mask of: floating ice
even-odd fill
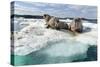
[[[62,31],[51,29],[46,29],[45,26],[44,20],[40,19],[31,20],[31,22],[28,18],[29,21],[25,22],[25,24],[29,24],[29,25],[22,29],[18,33],[14,34],[15,38],[14,41],[14,54],[16,55],[20,55],[22,56],[27,55],[31,53],[36,51],[40,51],[39,54],[44,54],[48,55],[49,58],[53,57],[57,58],[55,57],[67,57],[66,59],[70,58],[69,59],[68,62],[71,61],[75,60],[80,59],[86,58],[88,47],[91,45],[96,45],[97,41],[97,24],[92,23],[88,23],[84,22],[83,24],[84,26],[84,30],[87,30],[89,27],[89,30],[84,32],[84,33],[76,35],[78,36],[73,36],[69,31],[65,30],[60,30]],[[23,22],[22,24],[24,24]]]

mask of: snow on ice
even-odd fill
[[[14,50],[11,51],[13,51],[15,55],[19,55],[23,56],[31,53],[32,52],[38,51],[42,49],[46,49],[40,52],[43,53],[44,53],[51,57],[53,56],[57,57],[58,56],[63,56],[72,57],[75,59],[73,60],[76,60],[77,58],[75,58],[74,57],[78,56],[76,57],[78,57],[79,60],[79,55],[81,59],[82,58],[85,58],[86,56],[87,51],[89,47],[89,46],[93,45],[97,45],[97,24],[87,22],[83,21],[84,31],[86,32],[76,35],[78,36],[73,36],[70,32],[66,30],[62,30],[48,29],[45,28],[45,23],[43,19],[31,19],[33,20],[27,19],[27,22],[23,22],[19,24],[22,25],[24,24],[29,25],[20,30],[19,32],[15,33],[14,34]],[[66,20],[67,21],[70,21],[71,23],[71,20]],[[48,45],[50,48],[47,49]],[[66,21],[64,19],[63,21]],[[72,61],[71,59],[70,61]]]

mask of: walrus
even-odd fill
[[[57,28],[57,24],[59,21],[59,19],[53,16],[47,15],[49,14],[44,14],[43,18],[45,19],[46,24],[44,24],[48,26],[45,28],[51,28],[56,29]]]
[[[68,24],[64,22],[60,21],[59,21],[56,26],[57,26],[57,29],[66,29],[67,31],[68,27]]]
[[[81,33],[83,31],[83,27],[81,18],[74,18],[72,22],[70,23],[68,27],[69,27],[69,31],[70,30],[73,32]]]
[[[59,19],[57,17],[51,16],[47,14],[44,14],[43,17],[45,20],[47,27],[46,28],[61,29],[68,29],[68,25],[64,22],[59,21]]]

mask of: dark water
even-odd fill
[[[90,46],[88,49],[87,54],[87,58],[86,58],[82,60],[76,60],[72,62],[76,62],[89,61],[96,61],[97,59],[97,46]]]
[[[73,56],[68,58],[68,57],[63,56],[53,57],[49,57],[48,59],[48,55],[44,53],[40,53],[41,51],[37,51],[35,52],[34,52],[30,54],[24,56],[12,55],[11,56],[12,60],[11,58],[11,64],[14,65],[30,65],[43,64],[50,64],[63,63],[69,63],[68,60],[71,59],[76,58],[74,57]],[[97,46],[90,46],[88,49],[87,53],[87,57],[83,59],[75,60],[70,62],[81,62],[92,61],[96,61],[97,59]],[[81,55],[77,55],[79,56],[75,56],[81,58],[82,58]],[[43,51],[44,50],[46,49],[41,50]]]

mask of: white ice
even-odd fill
[[[27,22],[20,23],[21,25],[25,24],[29,25],[27,26],[21,30],[21,31],[14,34],[14,54],[17,55],[23,55],[23,56],[32,53],[30,52],[39,51],[40,49],[40,52],[43,47],[44,49],[46,50],[44,50],[40,53],[44,53],[51,57],[53,56],[56,57],[60,56],[69,57],[67,58],[73,57],[73,58],[73,59],[68,60],[70,61],[79,59],[79,55],[81,59],[86,57],[86,53],[88,49],[89,46],[92,45],[97,45],[97,24],[85,22],[85,21],[83,22],[84,28],[84,29],[86,32],[79,34],[75,36],[71,35],[73,34],[66,30],[60,30],[62,31],[51,29],[46,29],[45,27],[45,23],[43,19],[32,19],[34,20],[27,19]],[[51,47],[47,49],[45,49],[47,47],[50,46],[51,46]],[[74,58],[75,56],[76,57],[77,55],[77,58]]]

